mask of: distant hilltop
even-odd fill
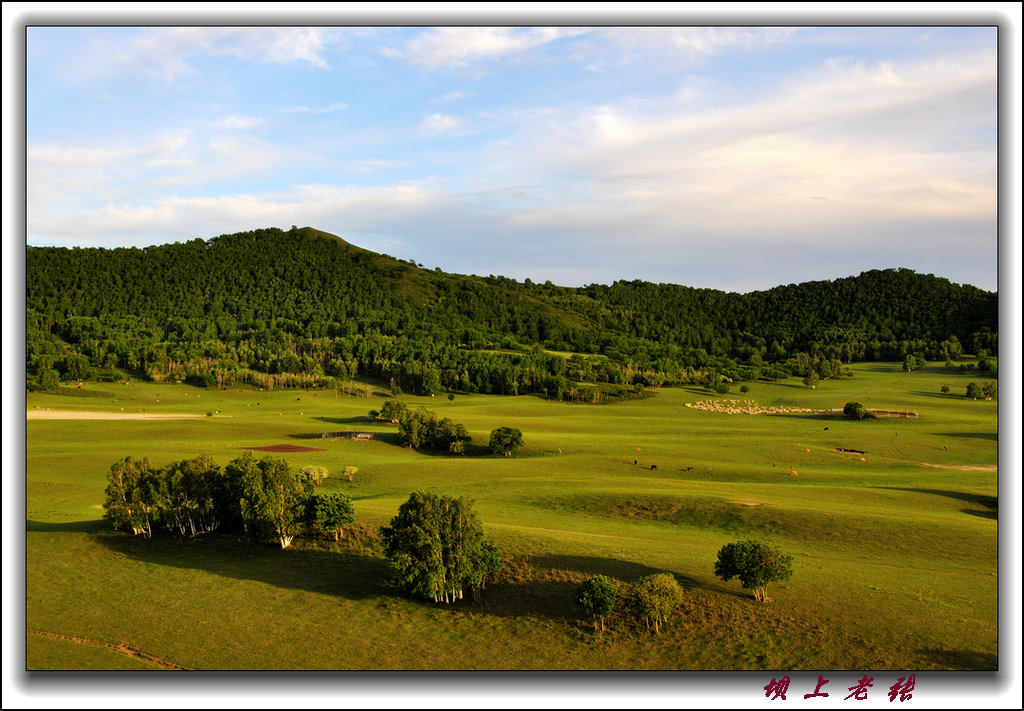
[[[559,392],[590,382],[624,387],[685,383],[714,374],[728,380],[782,376],[817,367],[826,379],[836,365],[867,360],[901,360],[910,353],[932,361],[997,350],[998,295],[906,269],[872,270],[853,277],[788,285],[746,294],[636,280],[575,288],[500,277],[451,274],[359,248],[334,235],[307,227],[284,230],[270,228],[147,248],[81,249],[26,247],[27,364],[30,381],[46,370],[65,378],[90,369],[117,368],[153,377],[172,377],[216,385],[240,377],[294,382],[372,375],[412,391]]]

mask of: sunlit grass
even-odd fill
[[[527,444],[515,457],[452,457],[416,452],[395,445],[395,427],[365,419],[384,400],[336,397],[333,392],[206,390],[183,385],[99,383],[86,386],[104,397],[28,394],[28,408],[200,414],[198,419],[153,421],[28,420],[27,425],[27,618],[29,630],[129,646],[182,667],[208,669],[463,669],[994,668],[996,656],[997,403],[962,398],[966,382],[985,380],[935,365],[907,374],[896,364],[854,365],[855,377],[804,387],[796,381],[750,383],[750,392],[716,397],[823,409],[855,400],[870,408],[917,410],[919,418],[863,421],[807,416],[730,415],[695,411],[683,403],[715,397],[698,389],[662,389],[652,398],[598,406],[557,403],[530,396],[402,397],[466,425],[480,448],[496,426],[518,426]],[[207,453],[224,465],[247,447],[288,443],[324,450],[282,455],[294,466],[321,465],[333,472],[323,488],[352,495],[361,524],[385,524],[413,489],[472,497],[488,534],[513,560],[477,603],[437,606],[400,597],[387,583],[387,563],[372,549],[349,545],[325,550],[306,543],[289,550],[249,546],[228,536],[144,541],[111,531],[101,519],[106,473],[118,458],[147,456],[155,466]],[[603,573],[624,583],[659,570],[675,573],[686,591],[686,603],[660,636],[639,632],[619,613],[600,637],[572,606],[572,589],[586,574]],[[793,579],[768,589],[774,602],[759,606],[734,582],[726,584],[712,576],[717,548],[740,537],[763,537],[795,555]],[[140,662],[109,651],[30,634],[29,668],[131,668]],[[318,436],[334,431],[372,431],[372,442]],[[360,467],[352,483],[339,478],[346,464]],[[864,450],[864,456],[836,453],[836,447]]]

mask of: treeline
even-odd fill
[[[310,228],[287,230],[268,229],[156,247],[112,249],[26,248],[26,352],[29,387],[51,387],[54,382],[87,379],[103,369],[124,369],[157,381],[170,380],[206,386],[323,387],[359,376],[378,377],[393,387],[427,395],[448,391],[506,394],[536,393],[559,399],[583,401],[599,399],[588,383],[628,388],[806,375],[806,363],[846,364],[864,360],[902,361],[909,353],[937,361],[997,348],[997,294],[906,270],[871,271],[852,278],[791,285],[745,295],[636,281],[576,289],[503,278],[449,274],[367,251]]]
[[[338,538],[343,527],[355,519],[350,497],[339,493],[317,494],[314,487],[328,475],[319,467],[296,472],[282,459],[265,458],[257,460],[247,452],[222,468],[206,455],[176,462],[159,469],[151,466],[148,460],[128,457],[112,465],[105,494],[105,516],[116,529],[131,530],[134,535],[152,536],[155,526],[185,537],[221,530],[246,534],[253,541],[276,541],[286,549],[297,535],[313,532]]]

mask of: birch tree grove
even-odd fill
[[[134,536],[141,534],[147,538],[151,537],[154,512],[154,494],[157,487],[157,473],[151,468],[148,459],[137,460],[127,456],[125,459],[113,464],[108,475],[108,486],[106,487],[105,516],[111,522],[115,529],[130,528]]]
[[[471,587],[476,597],[487,573],[501,568],[498,550],[485,541],[481,524],[469,500],[416,492],[399,508],[398,514],[383,531],[387,554],[393,564],[395,582],[408,593],[438,602],[448,603],[463,599],[466,587]]]
[[[311,492],[307,488],[313,485],[292,472],[285,460],[268,458],[256,461],[243,457],[233,463],[244,469],[241,507],[247,533],[257,540],[266,537],[272,537],[279,541],[281,548],[287,548],[298,533],[302,531],[305,515],[305,504]]]
[[[176,530],[181,536],[192,536],[213,531],[218,528],[221,518],[216,505],[215,496],[217,484],[222,475],[221,470],[209,456],[204,455],[194,459],[176,462],[161,470],[158,493],[158,501],[164,525],[171,530]]]

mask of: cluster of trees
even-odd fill
[[[212,387],[248,384],[260,387],[324,387],[357,376],[375,376],[412,393],[433,394],[448,391],[512,394],[537,393],[553,398],[585,401],[592,393],[579,385],[652,386],[788,377],[828,379],[840,375],[844,364],[861,360],[904,360],[908,354],[939,361],[997,348],[997,294],[906,270],[875,271],[831,282],[812,282],[745,294],[637,281],[573,288],[508,279],[447,274],[363,250],[314,229],[267,229],[155,247],[106,250],[28,247],[26,253],[26,360],[29,386],[50,389],[59,381],[87,379],[104,369],[120,368],[158,380],[174,380]],[[572,357],[549,353],[546,349],[572,352]]]
[[[255,541],[277,541],[284,549],[302,532],[314,529],[338,539],[345,525],[354,521],[354,510],[349,496],[339,493],[315,493],[314,486],[328,476],[321,467],[309,467],[295,473],[284,460],[268,457],[258,460],[248,451],[222,468],[206,455],[155,468],[145,459],[126,458],[111,465],[105,496],[105,516],[116,529],[129,529],[136,535],[151,536],[155,525],[183,536],[191,536],[219,529],[242,532]]]
[[[464,425],[452,421],[448,418],[439,418],[436,414],[421,407],[415,410],[404,409],[399,416],[398,425],[399,442],[403,445],[415,449],[425,448],[445,450],[453,454],[461,454],[465,452],[465,445],[472,439]]]
[[[719,550],[714,574],[725,581],[738,577],[744,589],[753,590],[755,599],[760,602],[768,602],[767,589],[770,582],[788,580],[792,575],[792,556],[784,553],[775,547],[759,541],[748,540],[726,544]],[[622,598],[624,607],[634,621],[657,633],[683,601],[683,592],[674,576],[666,573],[645,576],[628,585]],[[592,618],[596,627],[605,630],[605,618],[612,614],[620,597],[620,591],[617,583],[602,574],[585,578],[576,589],[575,601],[584,613]]]
[[[666,573],[645,576],[631,583],[623,596],[624,606],[637,623],[642,622],[647,629],[652,629],[657,633],[683,601],[683,591],[674,576]],[[585,613],[593,618],[596,628],[599,624],[601,632],[605,630],[605,617],[612,613],[619,598],[619,589],[615,582],[603,575],[596,575],[586,579],[576,588],[576,603]]]
[[[471,502],[461,498],[416,492],[399,509],[398,513],[382,531],[388,556],[393,564],[395,582],[405,593],[439,602],[449,603],[463,598],[466,587],[471,588],[475,600],[485,586],[487,575],[497,572],[504,566],[500,550],[485,539],[481,524]]]
[[[996,399],[998,388],[996,381],[989,381],[980,387],[974,382],[970,382],[966,387],[965,397],[975,399],[982,397],[987,400]]]

